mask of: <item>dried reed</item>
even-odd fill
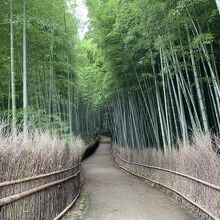
[[[141,151],[132,149],[119,147],[115,145],[113,147],[113,154],[118,153],[123,158],[130,161],[151,166],[159,167],[175,171],[192,176],[205,181],[219,186],[220,180],[220,158],[216,151],[213,150],[213,143],[209,135],[196,134],[191,143],[184,146],[180,146],[177,148],[171,148],[165,151],[158,150],[154,148],[150,148]],[[166,186],[179,192],[212,213],[217,217],[220,218],[220,213],[219,209],[220,205],[220,191],[211,188],[194,181],[171,173],[130,164],[124,162],[116,158],[118,163],[122,166],[134,172]],[[218,138],[215,138],[216,148],[219,144]],[[200,215],[201,219],[206,219],[206,217]],[[190,205],[185,205],[189,207],[186,207],[190,209]]]
[[[70,142],[55,135],[51,135],[48,133],[36,132],[28,135],[25,139],[23,134],[19,133],[15,139],[0,132],[0,182],[14,180],[37,175],[44,174],[73,167],[81,160],[85,147],[84,143],[80,138],[75,138]],[[78,175],[77,177],[60,184],[39,192],[7,205],[0,207],[0,220],[30,220],[34,219],[39,220],[47,220],[52,219],[70,204],[74,199],[78,193],[80,185],[80,178]],[[0,199],[29,190],[35,187],[39,186],[68,177],[75,174],[78,171],[79,167],[77,167],[62,173],[35,180],[8,186],[0,187]]]

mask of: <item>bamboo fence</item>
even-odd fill
[[[25,177],[25,178],[2,182],[0,184],[0,220],[57,220],[61,218],[74,204],[78,197],[80,193],[80,184],[81,162],[72,167],[35,176]],[[87,146],[84,153],[90,149],[98,146],[99,138]]]
[[[179,201],[186,208],[201,219],[208,220],[220,220],[220,214],[219,210],[220,200],[220,186],[212,184],[203,180],[175,171],[154,166],[148,166],[148,165],[132,161],[122,158],[122,156],[113,149],[112,154],[114,159],[119,167],[127,172],[144,180],[149,183],[154,187],[164,191],[169,195]]]
[[[75,201],[79,194],[80,188],[80,164],[68,169],[62,170],[40,175],[17,180],[7,181],[0,184],[0,219],[9,220],[47,220],[56,218],[67,207]]]

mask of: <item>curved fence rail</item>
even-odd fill
[[[210,183],[188,175],[175,171],[167,169],[154,166],[150,166],[148,165],[135,162],[133,162],[126,160],[119,155],[119,154],[112,151],[112,156],[115,161],[120,168],[133,175],[148,181],[154,184],[160,188],[162,187],[162,188],[167,190],[167,192],[171,192],[175,194],[177,196],[181,198],[189,203],[198,210],[200,211],[206,216],[205,219],[220,220],[220,218],[216,216],[208,210],[197,203],[180,192],[165,185],[155,180],[149,178],[145,176],[139,174],[120,164],[120,161],[126,164],[140,167],[144,167],[144,168],[157,170],[162,171],[176,175],[191,180],[189,181],[194,181],[199,184],[203,185],[212,189],[218,192],[220,191],[220,187],[216,185]],[[117,159],[118,157],[119,161]]]
[[[77,165],[71,168],[53,172],[36,176],[29,177],[17,180],[8,181],[0,183],[0,187],[1,191],[0,196],[2,196],[3,192],[8,190],[8,187],[14,187],[11,191],[16,192],[16,190],[21,192],[13,194],[9,196],[0,199],[0,219],[9,220],[12,215],[14,219],[48,219],[48,215],[52,217],[49,219],[60,219],[73,205],[77,199],[80,193],[80,165]],[[43,210],[33,210],[38,207],[34,207],[34,204],[28,204],[39,199],[39,203],[43,202],[44,203],[51,201],[53,203],[52,206],[58,206],[57,199],[53,199],[53,194],[57,194],[57,189],[62,192],[59,196],[65,196],[61,194],[63,193],[66,195],[71,194],[72,197],[68,199],[63,199],[66,201],[65,204],[66,207],[61,206],[63,211],[58,214],[54,212],[53,208],[48,211],[49,213],[42,215]],[[13,216],[15,212],[20,209],[18,208],[19,206],[21,210],[27,208],[29,209],[24,212],[32,214],[32,216],[21,213],[17,213]],[[22,191],[28,183],[29,183],[35,187]],[[45,179],[46,183],[44,184],[39,183],[39,180]],[[55,179],[57,179],[53,181],[49,181],[47,178],[49,177]],[[39,217],[33,216],[33,215],[38,213]],[[70,190],[74,191],[72,194],[68,191]],[[43,192],[48,190],[49,194]],[[50,189],[54,187],[58,187],[54,189]],[[47,196],[50,199],[47,201]],[[61,202],[58,198],[58,202],[62,203]],[[44,202],[42,198],[46,199]],[[74,170],[77,168],[77,171]],[[24,199],[27,198],[27,201]],[[47,210],[44,211],[47,212]]]
[[[27,191],[22,192],[2,199],[0,199],[0,207],[2,207],[3,206],[19,200],[23,198],[38,192],[53,186],[60,184],[69,180],[75,177],[77,177],[80,172],[80,169],[78,172],[71,176],[55,181],[42,185],[39,186],[31,189]]]
[[[80,194],[80,184],[81,162],[73,167],[38,175],[15,180],[5,181],[0,184],[0,219],[5,220],[50,220],[48,219],[58,220],[73,206]],[[100,139],[97,139],[87,146],[86,149],[91,148],[98,145]]]
[[[0,183],[0,187],[9,186],[9,185],[13,185],[26,182],[34,180],[36,180],[47,177],[59,174],[64,173],[68,171],[72,170],[78,167],[80,165],[77,165],[71,168],[65,169],[58,171],[51,172],[46,174],[43,174],[35,176],[19,179],[15,180],[7,181]]]
[[[138,166],[147,168],[152,169],[159,170],[167,172],[178,175],[178,176],[182,176],[182,177],[190,179],[199,183],[207,186],[218,191],[220,191],[220,186],[215,185],[210,183],[194,177],[189,175],[184,174],[179,172],[167,169],[153,166],[150,166],[148,165],[135,162],[131,162],[124,159],[118,154],[115,155],[122,161],[129,164],[136,165]]]

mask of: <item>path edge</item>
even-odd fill
[[[183,196],[175,191],[161,184],[150,180],[145,177],[132,172],[129,170],[120,165],[119,164],[115,158],[111,147],[110,152],[110,156],[111,156],[113,160],[115,165],[121,170],[130,175],[140,180],[144,183],[145,183],[151,187],[163,192],[168,196],[173,199],[180,205],[197,219],[212,220],[220,220],[220,219],[214,216],[211,216],[202,209],[197,206],[197,204],[193,203]]]

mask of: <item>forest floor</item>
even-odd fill
[[[88,204],[87,211],[82,219],[89,220],[166,220],[193,220],[194,218],[189,214],[174,201],[162,192],[156,190],[135,178],[118,169],[110,155],[110,149],[111,143],[105,141],[101,143],[95,154],[83,163],[84,187],[84,192],[88,197]]]

